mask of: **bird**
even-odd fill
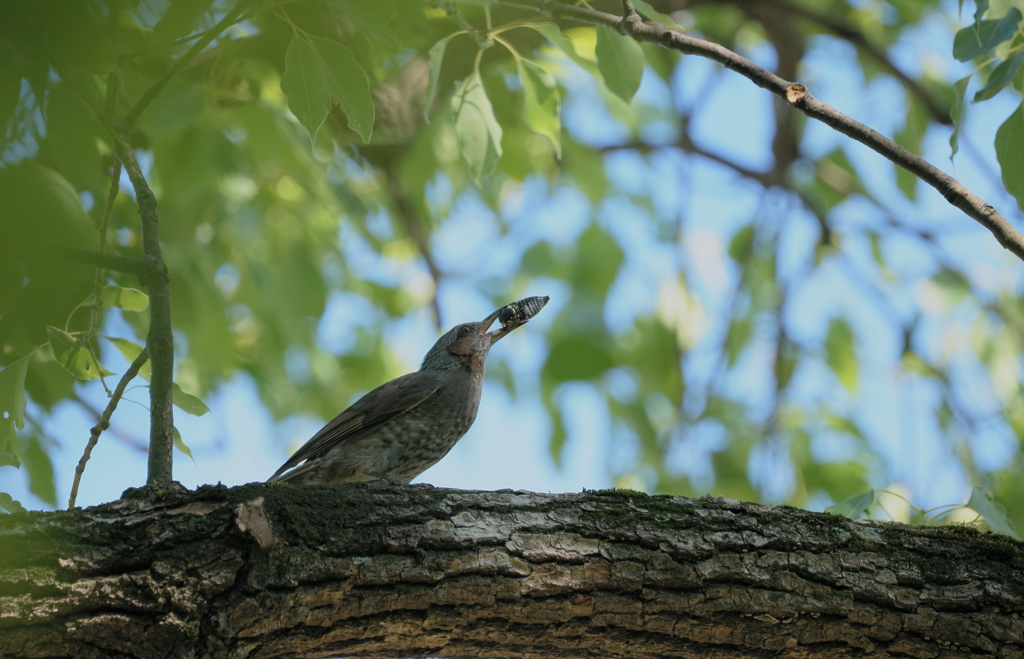
[[[408,483],[442,459],[466,433],[476,418],[480,400],[486,359],[493,345],[535,315],[548,302],[548,296],[526,298],[501,307],[480,321],[460,324],[441,336],[426,354],[418,370],[389,381],[366,394],[328,423],[305,443],[268,479],[268,483],[284,482],[301,485],[348,483],[381,480],[393,483]],[[501,323],[498,328],[488,331],[496,319]]]

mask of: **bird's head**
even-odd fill
[[[461,368],[482,373],[485,361],[490,348],[499,340],[521,325],[538,312],[548,301],[547,297],[537,297],[519,301],[496,310],[480,321],[462,324],[455,327],[439,338],[424,358],[420,370],[440,370]],[[492,331],[488,331],[496,319],[500,319],[501,325]],[[525,303],[528,309],[521,308]]]
[[[477,368],[482,369],[486,357],[491,347],[500,337],[495,337],[493,332],[488,334],[488,330],[498,315],[497,311],[480,321],[461,324],[456,326],[440,337],[426,355],[421,366],[421,370],[440,370],[460,368],[470,370]]]

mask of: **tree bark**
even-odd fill
[[[713,498],[690,499],[616,490],[557,495],[507,491],[475,492],[380,484],[307,487],[253,485],[232,488],[208,485],[195,492],[174,489],[129,491],[117,502],[77,511],[0,516],[0,657],[322,657],[333,656],[632,657],[1024,657],[1024,543],[964,526],[925,527],[851,520],[835,516]]]

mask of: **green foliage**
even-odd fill
[[[364,142],[369,142],[372,133],[374,114],[374,107],[364,71],[350,50],[340,43],[295,31],[285,57],[285,70],[281,77],[281,87],[289,100],[289,107],[305,128],[314,142],[318,130],[330,111],[333,102],[338,102],[348,119],[348,125],[361,136]]]
[[[106,252],[132,260],[143,252],[134,192],[118,190],[105,218],[113,150],[102,116],[123,117],[152,91],[130,135],[157,200],[177,344],[174,401],[177,409],[200,416],[218,386],[246,374],[273,418],[333,416],[352,397],[403,371],[395,333],[426,315],[436,294],[445,315],[452,298],[499,303],[552,288],[553,306],[529,326],[537,357],[529,369],[496,351],[488,386],[502,386],[549,415],[549,454],[558,463],[569,441],[607,452],[610,479],[647,490],[766,499],[860,515],[877,511],[877,485],[909,478],[882,450],[892,418],[864,417],[885,376],[929,393],[914,419],[943,448],[953,445],[964,491],[978,483],[967,505],[1001,533],[1024,521],[1020,451],[1002,465],[974,463],[973,446],[990,426],[1018,447],[1024,428],[1019,368],[1024,304],[1014,284],[980,276],[933,224],[935,195],[903,169],[889,170],[837,138],[823,141],[785,103],[714,102],[737,76],[609,28],[481,1],[430,6],[417,0],[253,3],[194,57],[185,53],[236,5],[219,0],[188,0],[148,6],[111,3],[0,4],[0,311],[0,469],[22,468],[30,491],[53,506],[57,499],[52,460],[73,445],[41,431],[55,406],[74,397],[106,404],[104,368],[139,357],[149,329],[149,299],[137,278],[108,269],[96,286],[96,271],[69,258],[65,249],[95,250],[106,221]],[[884,78],[902,87],[903,120],[894,123],[896,142],[915,153],[952,118],[951,150],[956,155],[969,112],[983,111],[989,98],[1021,92],[1021,15],[1015,8],[978,1],[971,25],[950,36],[944,51],[977,65],[978,83],[904,72],[886,55],[944,9],[936,0],[879,3],[815,0],[765,23],[735,3],[700,3],[667,17],[642,0],[634,3],[643,18],[711,40],[756,60],[768,51],[793,72],[810,71],[808,53],[821,54],[822,35],[869,45],[841,64],[873,84]],[[1024,129],[1019,107],[995,134],[1004,188],[1022,200]],[[581,390],[609,420],[608,439],[574,436],[581,411],[570,404]],[[774,127],[774,134],[746,142],[749,123]],[[201,448],[194,452],[174,429],[177,450],[203,464]],[[0,509],[15,513],[21,504],[0,494]],[[166,86],[153,86],[180,61]],[[728,184],[705,182],[730,171]],[[636,95],[647,67],[654,75]]]
[[[604,26],[597,27],[596,52],[598,67],[605,83],[612,92],[628,103],[639,88],[644,68],[644,54],[640,46],[636,41],[619,34]]]
[[[998,129],[996,135],[996,153],[1003,175],[1003,182],[1007,190],[1016,197],[1019,207],[1024,208],[1024,151],[1024,107],[1019,106]]]
[[[497,121],[479,73],[474,72],[464,80],[454,94],[452,101],[453,120],[461,151],[473,179],[478,182],[481,178],[492,174],[502,153],[502,129]]]

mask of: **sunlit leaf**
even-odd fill
[[[626,102],[630,102],[640,85],[644,68],[644,59],[643,50],[633,39],[620,34],[605,26],[596,27],[597,36],[596,51],[598,67],[608,88]]]
[[[999,128],[996,133],[995,144],[996,155],[999,162],[1004,186],[1016,199],[1019,207],[1024,209],[1024,110],[1019,106]]]
[[[1007,517],[1005,507],[995,500],[991,492],[986,487],[974,486],[969,501],[964,505],[982,516],[992,531],[1020,539],[1013,525]]]
[[[281,78],[281,88],[289,100],[289,108],[305,128],[314,142],[318,131],[334,102],[338,103],[348,119],[348,126],[360,135],[364,142],[369,142],[372,133],[374,117],[374,107],[365,72],[350,50],[340,43],[311,35],[301,35],[295,32],[285,56],[285,70]]]
[[[46,329],[49,337],[51,351],[58,362],[74,377],[83,380],[91,380],[99,377],[113,374],[94,359],[87,346],[80,343],[72,336],[60,329],[54,327],[50,327]]]
[[[855,336],[852,328],[844,317],[832,318],[829,324],[825,342],[826,358],[826,363],[843,385],[853,393],[857,388],[859,365],[855,350]]]
[[[141,311],[146,309],[149,304],[149,298],[147,294],[134,288],[130,288],[113,285],[107,285],[102,288],[101,293],[101,300],[105,306],[109,306],[131,311]]]
[[[548,138],[554,146],[557,158],[561,158],[560,119],[560,99],[556,82],[552,76],[533,62],[520,58],[516,62],[521,83],[523,87],[523,121],[529,129]]]
[[[832,514],[844,516],[853,519],[859,519],[876,501],[877,493],[874,489],[854,495],[843,501],[825,509],[824,511]]]
[[[501,143],[502,129],[495,118],[491,104],[479,74],[474,72],[461,83],[452,100],[453,118],[461,152],[473,179],[478,182],[493,172],[502,153]]]
[[[198,397],[183,391],[178,383],[174,381],[173,386],[173,404],[190,415],[201,416],[209,412],[208,406]]]
[[[580,55],[573,44],[571,39],[563,34],[558,26],[553,23],[541,22],[543,23],[532,23],[525,26],[535,30],[543,36],[556,48],[562,52],[581,68],[595,76],[599,74],[598,68],[595,62]]]

